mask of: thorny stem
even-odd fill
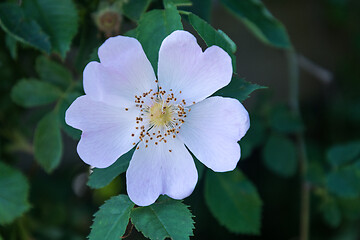
[[[300,202],[300,233],[299,240],[309,240],[309,224],[310,202],[310,189],[309,184],[306,178],[308,167],[308,161],[306,147],[303,133],[299,131],[296,135],[296,139],[298,151],[299,166],[299,170],[301,185],[301,189],[300,193],[301,197]],[[299,105],[299,74],[298,61],[297,57],[296,52],[292,47],[287,52],[288,70],[289,76],[289,101],[290,107],[294,115],[300,118],[301,116]]]

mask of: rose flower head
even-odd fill
[[[222,172],[234,170],[240,158],[240,147],[238,142],[245,134],[250,126],[249,115],[241,103],[235,99],[216,96],[210,97],[213,93],[229,84],[233,75],[231,57],[219,46],[211,46],[203,52],[193,35],[185,31],[175,31],[163,40],[159,51],[158,70],[157,77],[138,40],[134,38],[122,36],[112,37],[105,41],[98,51],[100,62],[90,62],[84,70],[83,81],[85,94],[76,99],[66,112],[66,124],[83,131],[77,147],[78,154],[85,163],[98,168],[105,168],[111,165],[122,155],[135,148],[133,155],[126,173],[127,192],[131,200],[140,207],[154,203],[161,193],[175,199],[183,199],[192,193],[199,178],[190,150],[197,159],[213,171]]]

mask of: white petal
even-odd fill
[[[96,62],[92,62],[87,65],[84,71],[84,89],[86,94],[95,99],[106,102],[109,104],[118,105],[128,104],[125,100],[134,103],[135,95],[140,95],[152,89],[156,90],[155,75],[153,69],[142,48],[140,43],[134,38],[120,36],[107,39],[99,49],[98,53],[101,63]]]
[[[219,47],[215,46],[210,47],[204,53],[197,43],[196,38],[188,32],[184,31],[175,31],[163,40],[160,48],[159,55],[158,73],[159,83],[166,91],[172,90],[178,99],[184,99],[190,105],[193,101],[198,102],[209,96],[219,89],[229,84],[232,76],[232,65],[230,56],[223,50]],[[180,95],[177,94],[181,91]]]
[[[78,144],[77,150],[80,157],[84,162],[95,167],[102,168],[108,167],[112,164],[122,155],[130,150],[139,139],[139,130],[135,130],[136,124],[136,117],[138,117],[140,112],[139,112],[138,108],[131,108],[126,111],[125,109],[108,105],[102,102],[95,101],[86,95],[80,97],[75,100],[66,112],[65,120],[68,125],[83,131],[81,138]],[[134,133],[134,137],[130,136]]]
[[[140,206],[146,206],[154,203],[160,194],[165,194],[175,199],[182,199],[190,195],[194,190],[198,177],[196,168],[192,157],[181,141],[176,138],[168,138],[166,143],[162,142],[155,146],[154,141],[149,142],[147,149],[143,141],[139,145],[139,149],[135,150],[135,151],[126,174],[127,186],[127,191],[130,198],[134,203]]]
[[[249,115],[241,103],[237,99],[218,97],[211,97],[191,106],[191,110],[181,127],[179,136],[194,155],[205,165],[215,171],[219,172],[230,171],[235,168],[240,158],[240,147],[237,142],[245,135],[250,125]]]

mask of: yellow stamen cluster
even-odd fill
[[[171,88],[168,93],[159,86],[157,92],[150,88],[150,91],[146,92],[139,96],[135,95],[135,104],[140,110],[140,116],[135,118],[136,124],[135,130],[140,130],[139,140],[144,142],[145,148],[152,144],[156,146],[162,143],[166,143],[168,138],[176,138],[176,134],[178,134],[181,128],[181,126],[184,122],[190,109],[186,108],[186,101],[183,99],[179,99],[175,96],[181,96],[182,91],[176,92],[175,94]],[[136,145],[137,140],[135,138],[133,145]],[[134,132],[130,136],[135,137]],[[137,145],[137,149],[141,148]],[[168,152],[172,152],[171,148]]]

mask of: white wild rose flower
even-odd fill
[[[205,165],[214,171],[219,172],[231,171],[235,168],[240,158],[240,147],[238,142],[246,133],[250,125],[248,113],[241,103],[236,99],[220,97],[208,97],[231,82],[232,74],[232,65],[230,56],[218,46],[211,46],[203,52],[193,35],[185,31],[175,31],[163,40],[159,51],[158,72],[157,77],[139,42],[135,38],[120,36],[109,38],[98,50],[100,62],[90,62],[84,70],[83,81],[85,95],[76,99],[66,112],[66,124],[83,131],[77,149],[78,154],[85,163],[100,168],[105,168],[113,164],[119,157],[135,147],[135,150],[126,173],[127,192],[131,200],[140,207],[154,203],[161,193],[176,199],[182,199],[192,194],[198,179],[198,174],[192,157],[188,149]]]

